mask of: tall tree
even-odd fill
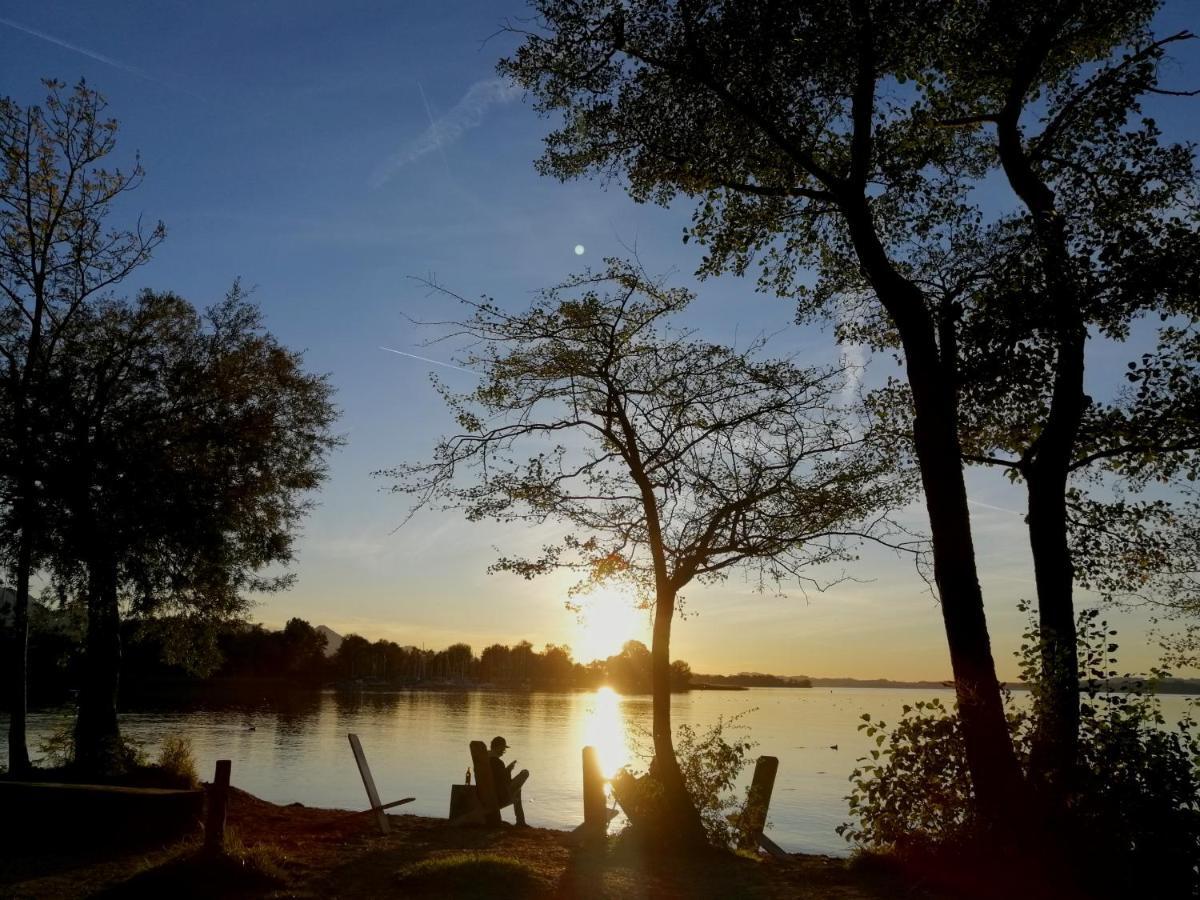
[[[1191,35],[1155,39],[1148,27],[1157,0],[1138,2],[799,3],[568,3],[538,3],[542,26],[503,67],[535,91],[544,110],[564,110],[567,124],[549,138],[542,169],[566,177],[593,171],[627,174],[634,197],[664,201],[680,192],[702,199],[691,232],[711,250],[702,271],[745,270],[757,256],[763,263],[762,284],[800,297],[801,312],[832,315],[842,337],[903,350],[908,379],[901,398],[925,487],[934,541],[934,558],[976,797],[990,819],[1010,814],[1016,766],[1002,730],[961,481],[962,461],[1002,464],[1027,484],[1047,692],[1040,709],[1034,771],[1057,791],[1073,763],[1079,726],[1069,531],[1080,537],[1085,501],[1068,486],[1068,476],[1089,466],[1144,467],[1147,451],[1183,464],[1195,441],[1194,416],[1152,416],[1145,401],[1096,408],[1082,390],[1088,329],[1119,340],[1144,311],[1194,315],[1197,275],[1195,176],[1190,147],[1160,145],[1158,127],[1140,115],[1139,98],[1158,89],[1157,67],[1167,45]],[[971,193],[992,170],[1004,176],[1017,210],[997,215]],[[815,288],[797,284],[796,273],[810,263],[819,271]]]
[[[1133,321],[1149,312],[1193,320],[1200,311],[1200,205],[1193,148],[1164,142],[1158,125],[1140,110],[1143,97],[1159,91],[1159,67],[1169,45],[1194,37],[1185,31],[1158,39],[1150,28],[1160,0],[1061,2],[979,3],[947,33],[946,80],[929,94],[947,126],[980,130],[1019,207],[990,228],[991,243],[1005,251],[973,299],[969,326],[962,329],[976,372],[1000,357],[1014,370],[1002,378],[981,379],[987,403],[968,398],[974,420],[966,439],[984,447],[978,459],[1005,467],[1027,487],[1029,536],[1037,593],[1044,682],[1050,686],[1040,705],[1031,768],[1056,793],[1066,793],[1078,751],[1079,671],[1076,653],[1071,508],[1087,504],[1070,479],[1103,468],[1128,471],[1177,469],[1200,445],[1194,352],[1166,342],[1133,368],[1141,394],[1098,405],[1084,390],[1088,341],[1127,339]],[[1175,376],[1170,385],[1148,373],[1166,368]]]
[[[5,302],[3,353],[5,403],[9,411],[10,452],[4,458],[6,556],[16,583],[15,647],[9,675],[10,693],[9,763],[16,772],[30,766],[25,736],[29,591],[31,574],[38,563],[43,532],[43,506],[40,444],[47,426],[38,393],[48,368],[61,351],[62,335],[86,300],[112,286],[142,264],[165,235],[161,223],[150,229],[109,229],[105,223],[117,198],[141,183],[142,169],[137,161],[129,171],[102,168],[102,161],[115,149],[117,123],[104,117],[107,105],[103,97],[81,82],[69,93],[61,82],[45,81],[48,96],[42,106],[23,107],[9,98],[0,99],[0,294]]]
[[[549,136],[539,169],[564,178],[593,173],[624,176],[634,198],[665,203],[681,193],[699,201],[690,235],[709,246],[704,272],[743,271],[761,257],[765,282],[784,295],[799,295],[801,315],[831,312],[839,301],[868,294],[881,308],[866,317],[884,322],[902,347],[915,415],[912,432],[933,540],[933,566],[950,654],[967,756],[981,817],[1015,831],[1023,781],[1005,721],[978,578],[959,438],[956,358],[946,343],[947,312],[930,299],[917,272],[918,252],[946,236],[946,223],[968,215],[959,170],[982,167],[937,126],[911,82],[935,66],[939,35],[955,5],[929,0],[811,2],[638,0],[634,2],[537,0],[535,26],[502,68],[534,93],[543,112],[563,113],[564,124]],[[797,272],[811,264],[819,271],[815,287],[805,287]]]
[[[535,558],[501,558],[494,568],[532,577],[561,567],[584,572],[584,585],[613,578],[633,583],[654,611],[651,653],[654,749],[667,807],[661,834],[688,844],[704,840],[699,817],[684,784],[672,743],[670,637],[682,590],[692,583],[723,578],[735,566],[752,566],[764,580],[814,579],[809,567],[846,558],[850,531],[883,538],[885,510],[902,499],[906,486],[883,455],[856,432],[837,401],[843,388],[842,371],[804,369],[787,360],[760,360],[760,344],[741,352],[696,340],[666,327],[666,320],[689,303],[691,294],[654,283],[637,267],[614,260],[603,274],[585,275],[546,292],[527,312],[509,313],[490,302],[471,304],[474,313],[457,328],[482,345],[462,362],[481,376],[480,386],[465,395],[442,391],[464,432],[439,442],[432,462],[396,468],[397,489],[415,496],[418,507],[433,503],[464,509],[468,518],[565,523],[571,531]]]
[[[136,302],[92,304],[78,314],[54,371],[54,416],[61,429],[46,482],[64,513],[51,564],[59,581],[85,597],[87,616],[85,671],[76,730],[76,762],[96,771],[119,769],[123,763],[117,714],[121,609],[142,620],[166,614],[206,628],[244,613],[253,593],[285,589],[295,576],[264,573],[291,558],[294,533],[325,473],[325,456],[338,442],[330,430],[334,415],[327,379],[304,372],[300,355],[284,348],[263,328],[260,314],[236,287],[202,318],[189,303],[172,294],[143,293]]]

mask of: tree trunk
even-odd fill
[[[860,265],[900,334],[915,411],[914,441],[930,523],[935,575],[955,683],[957,706],[978,812],[983,821],[1012,835],[1018,834],[1020,813],[1024,803],[1024,785],[1004,713],[977,573],[961,450],[957,433],[958,404],[954,358],[945,358],[936,341],[936,326],[927,309],[922,292],[894,268],[877,236],[865,196],[843,207]]]
[[[100,559],[90,563],[87,603],[88,614],[83,685],[80,692],[76,734],[76,762],[84,771],[100,775],[119,774],[127,764],[119,730],[117,707],[121,650],[115,564],[108,559]]]
[[[1023,781],[1006,721],[992,654],[976,566],[964,477],[957,440],[947,416],[923,412],[922,407],[937,409],[937,404],[929,396],[918,402],[914,433],[932,536],[935,577],[955,682],[957,706],[967,758],[980,815],[988,824],[1011,832],[1015,828],[1023,806]]]
[[[15,774],[27,773],[32,768],[27,746],[26,724],[28,695],[28,681],[29,593],[32,564],[32,539],[27,527],[22,527],[16,569],[16,594],[14,610],[14,642],[12,658],[10,709],[10,723],[8,741],[10,771]]]
[[[657,824],[662,833],[656,836],[662,843],[683,848],[702,846],[706,841],[699,814],[687,789],[674,750],[672,737],[669,646],[675,599],[673,591],[659,589],[656,601],[652,638],[651,660],[653,711],[654,774],[663,787],[663,817]]]
[[[1078,751],[1080,715],[1079,669],[1076,630],[1073,603],[1073,567],[1067,539],[1066,493],[1066,472],[1061,470],[1044,473],[1035,468],[1027,474],[1029,512],[1028,524],[1038,598],[1038,617],[1042,682],[1036,695],[1037,726],[1031,751],[1030,767],[1032,775],[1051,796],[1063,802],[1071,789]]]

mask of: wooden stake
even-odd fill
[[[778,758],[771,756],[760,756],[757,761],[751,785],[741,819],[742,832],[739,846],[744,849],[757,849],[762,842],[769,804],[778,769]]]
[[[205,851],[209,853],[221,853],[224,848],[224,835],[231,771],[231,760],[217,760],[214,778],[208,789],[206,822],[205,827]]]
[[[382,834],[390,833],[390,827],[358,736],[352,732],[348,737],[372,810],[376,813],[376,819]]]
[[[600,764],[598,752],[595,747],[585,746],[582,751],[584,823],[585,831],[602,836],[607,832],[608,815],[604,789],[605,780]]]

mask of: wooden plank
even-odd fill
[[[471,741],[470,752],[474,769],[477,793],[483,813],[484,823],[489,824],[500,824],[502,820],[487,746],[481,741]]]
[[[758,845],[772,856],[778,858],[785,858],[789,855],[783,849],[764,834],[758,835]]]
[[[739,846],[744,849],[757,849],[765,827],[770,800],[778,769],[778,758],[771,756],[760,756],[757,761],[751,785],[741,819],[741,831]]]
[[[384,804],[380,808],[381,810],[385,810],[416,801],[414,797],[403,798],[403,799]]]
[[[205,851],[212,854],[221,853],[224,848],[224,836],[231,769],[231,760],[217,760],[214,777],[208,791],[207,813],[205,827]]]
[[[376,813],[376,819],[382,834],[389,834],[390,827],[382,805],[360,741],[356,734],[350,733],[348,737],[372,810]]]
[[[585,746],[582,750],[584,825],[593,830],[599,835],[604,835],[607,830],[608,817],[604,788],[605,780],[596,748],[591,746]]]

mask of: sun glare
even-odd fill
[[[585,663],[617,654],[627,640],[638,640],[648,643],[649,620],[646,611],[635,609],[635,599],[631,592],[614,588],[600,588],[579,599],[580,605],[579,621],[576,626],[574,638],[570,643],[575,659]]]
[[[609,687],[602,687],[596,691],[585,714],[583,732],[583,745],[596,747],[602,772],[606,778],[612,778],[619,769],[630,761],[630,751],[627,743],[625,726],[620,711],[621,697]]]

